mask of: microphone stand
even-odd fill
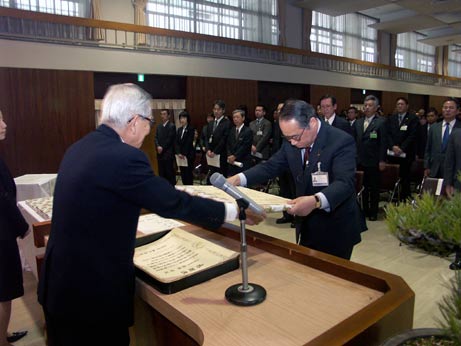
[[[239,217],[241,229],[241,256],[242,278],[242,284],[237,284],[230,287],[226,290],[225,295],[226,299],[231,303],[242,306],[249,306],[256,305],[264,301],[266,297],[266,290],[261,286],[253,283],[249,284],[248,279],[247,250],[245,221],[246,219],[246,214],[245,210],[249,207],[249,202],[242,198],[236,200],[239,207]]]

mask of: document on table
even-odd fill
[[[137,230],[146,235],[151,234],[157,233],[173,229],[179,227],[184,226],[184,224],[178,221],[172,219],[168,219],[161,217],[156,214],[150,213],[152,214],[146,214],[139,217],[138,225]]]

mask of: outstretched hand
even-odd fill
[[[249,225],[256,225],[266,219],[266,214],[264,211],[263,214],[257,214],[252,211],[248,208],[247,210],[246,208],[246,214],[247,218],[246,223]]]

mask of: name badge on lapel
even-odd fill
[[[370,139],[378,139],[378,134],[375,130],[371,132],[370,135]]]
[[[407,125],[403,125],[400,127],[400,131],[407,131],[407,127],[409,127]]]
[[[329,186],[329,181],[328,172],[322,172],[321,169],[321,162],[318,162],[317,167],[318,165],[318,171],[315,172],[311,174],[312,182],[312,186],[317,187],[322,187]]]
[[[263,134],[264,133],[260,130],[258,130],[256,134],[258,136],[262,136]]]

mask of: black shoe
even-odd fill
[[[377,221],[377,216],[370,216],[369,219],[369,221]]]
[[[7,341],[10,343],[16,342],[22,338],[27,335],[28,331],[21,331],[19,332],[13,332],[10,337],[9,335],[7,338]]]
[[[296,228],[296,226],[295,222],[291,222],[290,228],[291,227],[292,228]]]
[[[288,217],[284,216],[276,220],[276,224],[281,224],[288,223],[292,222],[292,219]]]

